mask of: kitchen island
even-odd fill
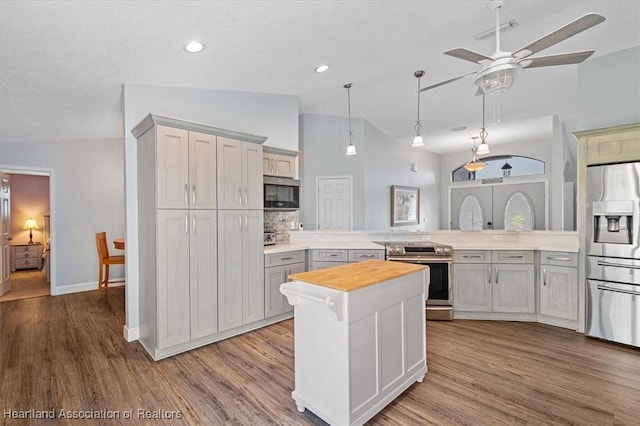
[[[429,282],[428,266],[378,260],[361,262],[291,275],[292,281],[281,285],[281,291],[294,306],[295,386],[292,396],[300,413],[307,408],[331,425],[362,425],[415,382],[421,382],[426,374],[425,303]]]

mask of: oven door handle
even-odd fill
[[[606,266],[623,268],[632,269],[640,269],[640,265],[627,265],[616,263],[604,261],[599,261],[597,262],[598,266]]]
[[[390,257],[386,259],[389,261],[395,261],[407,263],[426,264],[432,263],[435,264],[441,264],[452,263],[451,259],[447,259],[417,258],[413,257],[413,258],[406,257],[398,258],[394,257]]]
[[[610,287],[605,285],[598,284],[597,287],[598,290],[609,291],[626,294],[640,296],[640,292],[631,291],[615,288]]]

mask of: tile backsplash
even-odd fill
[[[264,232],[276,232],[276,243],[288,243],[290,239],[290,232],[295,232],[298,228],[299,223],[298,220],[298,211],[273,211],[269,210],[264,212]]]

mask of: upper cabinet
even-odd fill
[[[265,147],[263,155],[263,174],[267,176],[283,177],[288,178],[297,178],[297,153]]]
[[[217,154],[217,168],[219,181],[218,194],[218,209],[247,209],[254,210],[263,208],[262,161],[263,156],[262,145],[226,138],[218,137]]]
[[[576,135],[585,147],[584,164],[587,165],[608,164],[625,162],[640,161],[640,124],[634,124],[632,125],[620,126],[611,128],[580,132],[576,133]]]

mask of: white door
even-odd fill
[[[10,246],[9,242],[10,232],[10,211],[9,188],[10,179],[8,174],[0,173],[0,296],[6,293],[11,289],[10,278]]]
[[[352,225],[351,221],[352,215],[352,202],[351,177],[319,177],[317,187],[318,225],[318,229],[323,230],[352,230]]]

